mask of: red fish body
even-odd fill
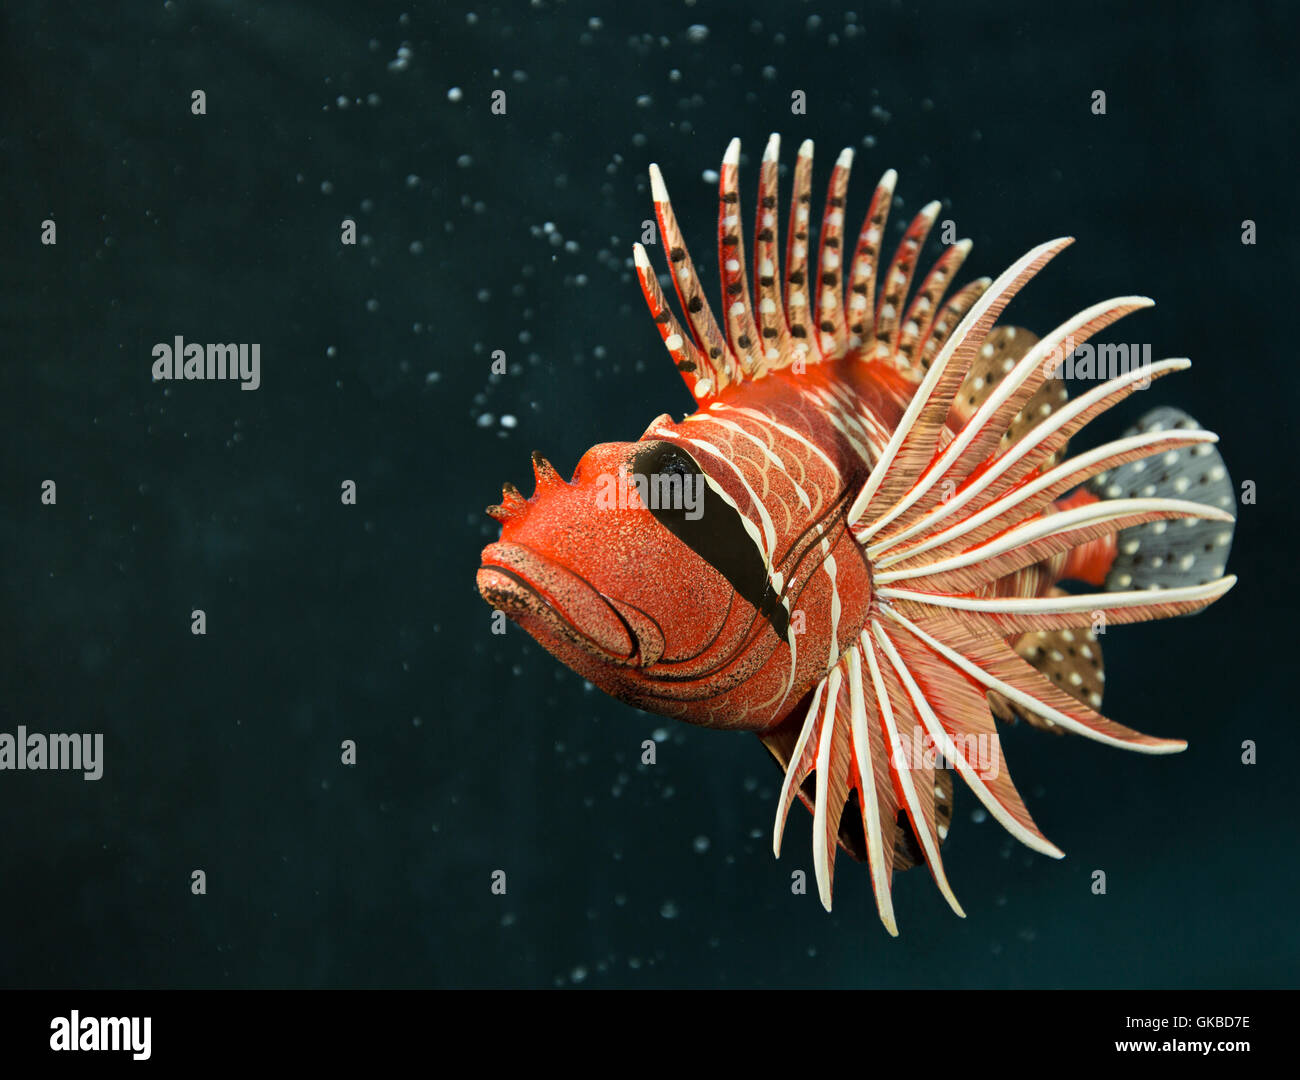
[[[567,642],[559,658],[606,691],[643,709],[712,727],[766,731],[778,725],[838,658],[841,644],[857,638],[870,605],[870,571],[846,523],[848,504],[867,476],[864,423],[850,411],[854,385],[827,372],[781,373],[732,393],[677,425],[666,414],[652,423],[640,443],[599,445],[582,458],[566,491],[555,489],[550,501],[506,522],[501,543],[486,550],[483,564],[511,566],[536,585],[536,571],[546,560],[550,598],[562,589],[561,605],[583,605],[567,611],[567,626],[603,627],[600,657],[584,642]],[[765,617],[760,596],[738,596],[726,571],[705,561],[644,508],[594,510],[600,487],[634,474],[636,456],[660,442],[683,448],[736,506],[754,509],[755,536],[737,537],[739,552],[756,572],[751,576],[784,600]],[[577,582],[578,569],[594,557],[610,562],[596,589]],[[853,442],[826,418],[833,410],[853,436]],[[698,520],[704,529],[712,525],[707,508]]]
[[[479,590],[570,668],[622,701],[695,724],[756,732],[785,772],[774,847],[796,794],[814,813],[814,863],[823,902],[829,909],[836,846],[868,862],[881,919],[896,934],[890,891],[892,872],[923,861],[959,915],[938,854],[951,820],[955,771],[996,819],[1027,846],[1060,857],[1032,821],[1004,766],[994,715],[1154,754],[1183,749],[1183,742],[1143,735],[1101,716],[1101,632],[1107,625],[1197,611],[1232,587],[1223,570],[1231,539],[1231,487],[1210,435],[1177,410],[1156,410],[1124,437],[1073,459],[1065,456],[1067,441],[1094,416],[1187,361],[1138,364],[1070,401],[1058,377],[1062,361],[1114,320],[1151,302],[1131,296],[1095,305],[1040,340],[1024,329],[995,324],[1009,300],[1068,240],[1034,248],[994,282],[980,278],[943,299],[971,245],[955,243],[918,282],[915,263],[938,210],[933,203],[914,219],[891,262],[879,261],[895,176],[884,175],[847,256],[843,212],[851,155],[841,153],[831,177],[814,260],[810,240],[811,143],[798,154],[784,256],[777,255],[777,139],[773,137],[761,164],[751,286],[740,231],[737,142],[729,148],[721,170],[719,232],[724,321],[716,322],[680,233],[663,182],[652,165],[652,189],[669,266],[689,331],[672,314],[644,250],[636,246],[636,267],[652,316],[699,409],[679,423],[660,415],[637,442],[600,444],[583,456],[569,482],[535,454],[537,488],[528,501],[511,486],[491,513],[503,523],[501,540],[483,551]],[[1057,586],[1065,579],[1105,586],[1107,591],[1071,595]]]

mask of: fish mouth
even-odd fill
[[[638,661],[640,642],[628,622],[609,599],[582,576],[521,544],[496,542],[484,549],[476,580],[481,595],[488,604],[513,619],[543,644],[557,635],[587,652],[619,664],[632,664]]]

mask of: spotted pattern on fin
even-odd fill
[[[1072,629],[1031,631],[1021,635],[1014,643],[1015,652],[1047,677],[1056,685],[1082,703],[1094,709],[1101,708],[1105,681],[1104,664],[1100,642],[1089,626]],[[994,714],[1004,721],[1022,720],[1034,726],[1062,734],[1064,730],[1050,720],[1039,717],[1019,707],[997,692],[990,692],[987,696]],[[1052,589],[1050,595],[1064,595],[1062,590]]]
[[[1155,521],[1122,530],[1117,539],[1117,554],[1106,579],[1106,589],[1163,588],[1204,584],[1223,575],[1234,535],[1232,523],[1192,518],[1175,521]],[[1158,496],[1185,499],[1232,512],[1236,493],[1221,456],[1213,443],[1203,443],[1132,461],[1093,478],[1087,487],[1102,499]],[[1186,413],[1174,407],[1159,407],[1145,414],[1125,435],[1178,429],[1195,431],[1200,425]]]
[[[955,399],[953,412],[965,423],[990,396],[998,384],[1039,340],[1038,336],[1023,328],[1005,325],[996,327],[989,334],[969,370]],[[1015,416],[999,443],[998,453],[1002,453],[1069,399],[1064,384],[1059,378],[1051,378],[1044,381]],[[1050,468],[1064,458],[1067,449],[1064,445],[1044,460],[1043,467]]]

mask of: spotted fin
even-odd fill
[[[1013,645],[1016,653],[1060,688],[1083,704],[1099,710],[1103,701],[1105,673],[1101,644],[1089,626],[1074,629],[1032,631],[1021,635]],[[1020,721],[1060,734],[1065,731],[1059,725],[1013,703],[995,690],[986,695],[994,715],[1007,722]],[[1064,595],[1062,590],[1052,590],[1052,595]]]
[[[1005,325],[995,327],[987,337],[954,400],[953,414],[962,424],[966,423],[993,393],[998,384],[1038,342],[1039,338],[1030,331],[1020,327]],[[998,443],[997,452],[1003,453],[1069,398],[1062,379],[1052,377],[1044,380],[1015,415]],[[1044,460],[1044,467],[1054,466],[1065,456],[1067,445],[1063,444]]]
[[[1116,540],[1117,552],[1104,582],[1108,590],[1168,588],[1205,584],[1223,576],[1233,537],[1234,523],[1186,517],[1177,521],[1157,521],[1135,525],[1120,531]],[[1123,464],[1092,479],[1087,488],[1100,499],[1111,499],[1162,496],[1187,499],[1231,513],[1236,494],[1221,456],[1213,442],[1201,442],[1193,446],[1172,448],[1162,453]],[[1149,411],[1125,436],[1167,432],[1198,432],[1200,425],[1184,411],[1166,406]]]

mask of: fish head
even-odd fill
[[[669,669],[686,670],[719,644],[723,629],[737,623],[737,595],[762,597],[769,573],[735,506],[687,448],[669,439],[647,435],[637,442],[599,444],[585,453],[568,482],[540,455],[533,455],[537,489],[529,500],[507,484],[502,504],[488,510],[503,525],[500,540],[484,548],[476,584],[487,603],[513,620],[566,665],[616,697],[640,703],[653,700]]]

